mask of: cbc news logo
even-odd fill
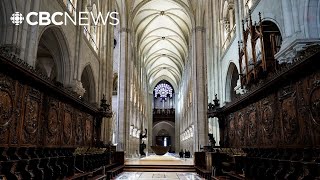
[[[23,24],[21,23],[25,20],[24,19],[23,15],[19,12],[14,12],[16,13],[13,13],[10,19],[11,20],[13,24],[19,26],[17,25]]]
[[[10,18],[13,24],[17,26],[23,23],[24,20],[26,20],[27,24],[32,26],[37,25],[44,26],[52,24],[57,25],[66,25],[69,23],[76,25],[83,26],[87,26],[93,23],[96,27],[99,24],[105,25],[108,24],[115,26],[119,24],[118,12],[107,12],[105,16],[100,12],[95,15],[91,12],[78,12],[80,13],[76,15],[74,14],[73,16],[66,12],[55,12],[51,14],[48,12],[29,12],[25,17],[19,12],[14,12]]]

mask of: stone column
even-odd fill
[[[291,3],[290,1],[292,0],[284,0],[280,1],[282,2],[282,7],[284,23],[285,35],[284,37],[286,38],[290,37],[293,33],[293,21],[292,10]]]
[[[293,0],[291,5],[292,9],[292,14],[294,23],[293,24],[295,33],[302,31],[300,29],[299,17],[300,19],[299,14],[299,9],[298,7],[300,3],[300,0],[298,4],[296,0]]]
[[[234,0],[235,8],[235,17],[236,23],[235,21],[236,25],[236,37],[238,37],[238,40],[239,42],[241,38],[242,40],[242,35],[241,31],[242,33],[241,24],[241,11],[240,13],[241,9],[240,10],[241,5],[238,3],[243,1],[239,0],[241,1],[237,0]]]
[[[112,103],[113,76],[113,50],[115,49],[109,47],[113,47],[113,41],[108,40],[114,38],[114,27],[110,26],[100,26],[99,29],[100,34],[98,39],[99,43],[98,44],[100,51],[99,55],[101,59],[105,60],[100,63],[100,70],[99,74],[101,78],[99,78],[99,82],[100,86],[98,86],[97,95],[97,101],[99,104],[99,100],[102,99],[102,95],[105,94],[108,103]],[[104,118],[102,124],[102,131],[101,133],[105,144],[112,142],[112,138],[113,126],[113,118]],[[115,2],[109,1],[103,5],[106,9],[103,11],[107,12],[114,9]],[[83,40],[83,28],[80,32],[80,40]],[[79,3],[77,6],[80,7]],[[87,7],[82,7],[83,9]],[[76,10],[79,11],[79,9]]]
[[[180,136],[180,119],[178,115],[178,111],[179,111],[178,107],[178,103],[175,103],[175,107],[174,105],[175,111],[175,150],[177,154],[180,150],[180,139],[181,141]],[[176,99],[173,101],[178,102],[178,98],[179,94],[177,91],[174,98]]]
[[[128,111],[128,118],[129,126],[131,127],[131,131],[132,133],[129,140],[127,143],[128,143],[128,154],[127,152],[128,156],[130,156],[131,157],[133,153],[132,146],[133,148],[132,142],[134,134],[133,133],[134,132],[133,129],[135,127],[134,124],[135,126],[134,122],[133,107],[133,103],[132,101],[129,101],[128,108],[129,108]],[[133,93],[129,93],[131,97],[132,94]],[[130,96],[129,99],[130,100]]]
[[[125,151],[128,150],[129,133],[129,127],[130,125],[128,119],[128,95],[130,87],[128,86],[129,82],[128,78],[130,71],[130,60],[131,48],[129,47],[131,44],[131,34],[129,29],[125,28],[121,28],[120,31],[120,45],[121,45],[120,49],[120,53],[119,72],[119,85],[118,91],[119,93],[117,98],[118,104],[117,110],[118,118],[118,125],[117,130],[118,128],[117,135],[118,133],[117,140],[117,150],[121,151]]]
[[[152,91],[148,93],[148,107],[147,105],[148,109],[149,119],[147,119],[148,125],[148,144],[147,148],[149,153],[151,150],[150,146],[154,145],[152,144],[153,139],[152,134],[153,136],[153,104],[152,106],[153,100],[153,96]]]
[[[79,94],[79,88],[80,90],[80,91],[85,89],[82,86],[81,80],[81,76],[80,61],[82,44],[84,43],[83,33],[84,31],[84,27],[82,26],[78,26],[74,28],[76,28],[75,49],[75,53],[71,57],[73,56],[74,57],[73,61],[74,60],[73,68],[74,70],[72,76],[72,81],[70,85],[72,87],[73,91],[77,93],[82,96],[84,93],[83,91],[83,94]],[[83,7],[81,1],[78,1],[77,4],[77,12],[81,11],[83,9],[87,7]],[[79,13],[76,13],[76,17],[78,14]],[[107,38],[106,35],[105,38]]]
[[[25,58],[29,63],[32,62],[31,64],[35,66],[35,62],[37,57],[37,52],[38,48],[37,47],[39,39],[39,26],[31,26],[29,27],[30,31],[29,42],[25,45],[27,45],[26,49],[27,53],[27,57],[26,55]],[[33,11],[39,11],[41,1],[39,0],[35,1],[33,7],[34,5]],[[33,20],[34,16],[31,16],[32,20]],[[22,57],[23,57],[22,53],[21,56]]]
[[[28,46],[27,45],[27,41],[28,35],[30,36],[34,36],[34,34],[30,33],[30,34],[28,33],[29,25],[25,22],[18,27],[21,28],[19,33],[20,35],[20,39],[17,39],[21,42],[17,42],[17,44],[20,49],[20,58],[26,60],[27,60],[28,63],[34,66],[35,66],[35,59],[25,59],[25,54],[27,50]],[[31,11],[33,11],[33,9],[31,6],[31,1],[25,1],[23,8],[24,8],[23,10],[25,13],[26,14]],[[30,26],[30,28],[35,27],[39,27],[37,26]],[[32,62],[28,62],[28,60],[30,61]],[[37,37],[36,40],[38,39]],[[20,44],[20,48],[19,46]],[[32,48],[34,48],[33,46]],[[8,14],[9,16],[9,13]]]
[[[194,112],[193,122],[195,126],[194,137],[194,151],[199,151],[201,147],[208,144],[208,135],[207,102],[207,90],[206,92],[207,87],[206,82],[207,82],[206,75],[207,74],[206,69],[206,64],[204,56],[204,48],[205,28],[201,26],[198,26],[193,29],[193,57],[192,66],[193,88],[193,114]]]

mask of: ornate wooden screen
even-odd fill
[[[89,147],[93,146],[95,142],[99,140],[100,129],[99,124],[102,118],[99,109],[82,101],[66,89],[57,87],[46,78],[37,72],[23,61],[12,55],[4,51],[0,51],[0,147]]]
[[[236,101],[216,111],[214,116],[219,118],[221,136],[224,146],[242,148],[246,147],[267,148],[277,147],[281,148],[300,147],[320,147],[320,83],[320,64],[319,60],[320,56],[320,46],[312,46],[307,49],[299,53],[290,66],[283,67],[276,73],[271,74],[266,78],[265,83],[260,84]]]

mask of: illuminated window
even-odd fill
[[[221,12],[222,10],[222,14],[223,18],[221,22],[221,26],[222,30],[221,38],[223,44],[222,45],[222,49],[225,50],[226,50],[234,36],[236,31],[235,11],[235,9],[234,4],[230,3],[228,2],[230,1],[225,0]]]
[[[173,90],[171,86],[167,84],[163,83],[159,84],[155,87],[154,92],[155,90],[155,95],[154,95],[157,99],[157,97],[164,98],[164,99],[168,97],[172,98],[173,94]]]
[[[64,0],[64,2],[70,14],[74,15],[75,11],[76,13],[76,7],[75,9],[77,1],[75,0]]]
[[[97,51],[99,50],[98,45],[98,31],[99,21],[98,23],[94,23],[92,19],[89,26],[84,26],[84,33],[89,42],[95,51]],[[93,15],[93,19],[97,19],[98,13],[97,7],[96,4],[92,4],[94,5],[88,5],[85,11],[89,13],[89,16]]]

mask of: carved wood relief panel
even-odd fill
[[[311,118],[309,130],[312,129],[313,134],[311,135],[316,138],[314,138],[314,142],[313,144],[319,143],[320,141],[320,72],[317,72],[312,78],[311,77],[309,82],[310,88],[307,89],[310,91],[308,95],[309,95],[307,101],[308,99],[308,108],[307,113],[308,111],[311,117]]]
[[[270,96],[264,99],[260,102],[261,118],[261,133],[263,141],[262,141],[264,145],[268,146],[272,146],[278,144],[278,137],[275,136],[275,134],[277,134],[280,124],[276,124],[275,119],[277,118],[275,114],[275,96],[273,95]]]
[[[72,124],[74,116],[73,115],[73,111],[71,107],[65,104],[64,106],[63,117],[63,128],[62,143],[65,145],[70,145],[74,144],[74,141],[72,140],[73,134],[73,128]]]
[[[0,146],[34,146],[57,147],[92,146],[95,139],[94,129],[95,113],[92,114],[80,111],[83,108],[79,108],[64,102],[57,97],[54,97],[47,94],[36,88],[34,88],[19,81],[0,73]]]
[[[280,110],[282,126],[282,134],[283,140],[282,138],[283,143],[289,145],[294,143],[297,139],[300,132],[300,128],[297,115],[297,98],[296,91],[293,86],[289,86],[280,90],[279,95]]]
[[[236,145],[237,141],[235,132],[236,130],[235,123],[235,119],[234,114],[230,114],[228,117],[228,122],[227,127],[228,125],[228,131],[226,131],[226,135],[229,139],[229,143],[232,144]]]
[[[24,105],[24,114],[22,135],[22,141],[21,143],[25,145],[37,145],[38,141],[39,128],[42,100],[42,96],[41,92],[31,87],[27,86],[25,86]]]
[[[314,124],[319,127],[320,125],[320,80],[316,80],[313,82],[313,86],[314,86],[310,94],[309,104],[311,116]]]
[[[45,119],[45,124],[47,125],[46,130],[47,128],[46,137],[46,144],[49,145],[58,145],[59,143],[60,138],[59,138],[61,127],[61,120],[59,102],[56,100],[52,98],[48,98],[48,104],[49,106],[47,115]]]
[[[7,144],[9,143],[9,132],[10,126],[12,126],[14,120],[14,112],[15,106],[14,108],[15,94],[15,84],[13,80],[4,76],[0,74],[0,143]]]
[[[237,135],[239,139],[240,146],[246,145],[245,144],[245,137],[246,131],[244,118],[245,118],[243,113],[241,112],[238,113],[237,126]]]
[[[257,124],[258,122],[257,117],[258,119],[257,109],[255,104],[254,104],[248,108],[247,111],[248,116],[247,131],[248,134],[246,135],[248,136],[247,141],[247,145],[252,146],[256,145],[257,140],[258,128]]]
[[[312,75],[293,82],[289,82],[280,87],[265,97],[239,110],[226,115],[226,126],[224,134],[230,147],[295,147],[320,146],[320,71]]]
[[[92,123],[93,121],[91,116],[89,115],[86,116],[85,127],[85,131],[86,145],[89,146],[90,146],[92,142],[93,128],[93,123]]]
[[[83,132],[84,127],[83,114],[81,112],[77,112],[77,114],[75,126],[75,144],[78,145],[83,145],[84,143],[84,137],[83,139],[84,130]]]

